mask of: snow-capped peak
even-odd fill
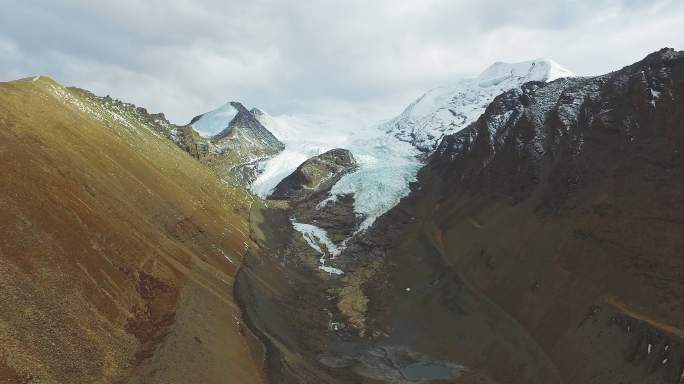
[[[554,61],[549,59],[540,58],[534,60],[515,63],[495,62],[486,69],[477,77],[480,86],[487,87],[498,84],[505,81],[514,81],[517,83],[523,83],[531,81],[552,81],[558,78],[576,76],[572,72],[566,69]]]
[[[483,113],[487,105],[498,95],[508,90],[516,88],[529,81],[550,81],[563,77],[575,76],[573,73],[550,59],[538,59],[515,63],[495,62],[475,78],[461,80],[452,86],[440,87],[430,90],[411,104],[397,117],[384,124],[383,128],[389,133],[394,135],[400,140],[412,143],[417,148],[426,152],[432,151],[444,135],[455,133],[474,121]]]
[[[193,118],[190,124],[197,132],[204,137],[211,137],[218,134],[228,127],[230,123],[239,111],[234,105],[237,102],[230,101],[216,109]]]

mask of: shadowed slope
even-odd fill
[[[665,48],[624,69],[600,77],[558,80],[550,83],[531,83],[497,97],[478,121],[460,133],[446,137],[419,177],[422,188],[412,198],[429,207],[422,214],[426,219],[426,230],[436,250],[466,281],[496,303],[524,327],[555,364],[565,383],[611,382],[632,383],[680,383],[684,374],[684,285],[681,278],[684,268],[681,252],[684,247],[684,165],[681,152],[684,141],[684,53]]]

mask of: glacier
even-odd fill
[[[351,150],[358,164],[357,170],[344,176],[332,187],[329,198],[321,203],[319,207],[343,194],[355,194],[354,210],[364,218],[359,231],[366,229],[381,215],[398,203],[400,199],[408,194],[410,183],[416,180],[416,175],[422,164],[420,159],[431,153],[445,135],[456,133],[476,120],[497,95],[531,81],[548,81],[575,75],[550,59],[536,59],[517,63],[495,62],[476,77],[460,79],[452,84],[429,90],[404,109],[398,116],[381,123],[366,121],[367,117],[335,114],[321,115],[306,114],[273,116],[257,108],[250,110],[254,117],[285,145],[285,150],[272,157],[258,162],[258,177],[250,186],[253,193],[266,198],[279,182],[289,175],[306,160],[336,147]],[[229,102],[217,109],[199,116],[190,124],[206,138],[222,132],[239,111]],[[294,227],[307,239],[324,239],[325,231],[302,222]]]
[[[334,118],[308,115],[304,116],[273,116],[263,113],[260,117],[260,122],[285,144],[285,151],[259,164],[260,174],[251,186],[253,192],[262,197],[268,196],[279,182],[294,171],[305,160],[334,148],[344,148],[352,152],[358,164],[358,169],[354,172],[346,175],[334,185],[331,191],[332,198],[338,195],[351,193],[355,195],[355,211],[365,216],[361,228],[367,228],[379,216],[396,204],[400,198],[407,194],[409,183],[414,180],[421,163],[418,157],[420,153],[414,146],[385,133],[384,125],[370,124],[338,117]]]
[[[357,171],[346,175],[333,186],[330,193],[333,199],[342,194],[354,193],[355,199],[355,211],[363,215],[364,219],[359,230],[363,230],[369,227],[375,219],[397,204],[401,198],[408,194],[410,182],[416,181],[417,173],[422,164],[417,156],[421,153],[414,147],[393,137],[388,137],[380,127],[375,127],[374,133],[378,136],[354,140],[350,150],[354,155],[359,166]]]
[[[271,116],[265,113],[258,115],[260,122],[285,144],[285,151],[259,164],[261,173],[251,187],[254,193],[263,197],[268,196],[276,185],[307,159],[334,148],[344,148],[351,151],[359,164],[357,171],[346,175],[332,187],[330,200],[341,194],[351,193],[355,195],[355,211],[365,217],[360,230],[367,228],[381,215],[391,208],[409,192],[409,184],[416,179],[416,175],[421,165],[420,156],[431,153],[444,135],[456,133],[477,119],[496,96],[530,81],[548,81],[575,75],[550,59],[538,59],[516,63],[497,62],[491,65],[477,77],[462,79],[449,86],[435,88],[427,92],[412,103],[397,117],[379,124],[365,124],[350,118],[341,120],[323,116],[309,115],[293,115]]]

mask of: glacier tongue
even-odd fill
[[[334,185],[330,194],[334,196],[350,193],[355,195],[355,211],[365,216],[360,229],[366,229],[373,223],[375,219],[397,204],[402,197],[409,193],[409,183],[415,181],[417,172],[421,165],[418,159],[419,152],[412,146],[393,137],[385,135],[383,131],[375,129],[379,136],[355,141],[351,150],[357,160],[359,167],[357,171],[346,175]]]
[[[261,173],[251,187],[253,192],[263,197],[268,196],[279,182],[291,173],[305,160],[334,148],[344,148],[352,152],[358,164],[358,170],[345,176],[330,190],[333,196],[349,193],[353,193],[355,197],[355,211],[363,215],[365,219],[361,229],[366,228],[379,216],[396,204],[409,191],[408,184],[415,179],[420,163],[417,156],[421,153],[411,145],[385,133],[382,126],[373,126],[363,122],[342,119],[326,120],[318,116],[284,116],[272,117],[265,114],[258,119],[285,144],[286,149],[274,157],[263,162],[259,165]]]

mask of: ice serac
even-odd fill
[[[495,62],[475,78],[461,80],[452,86],[446,86],[435,88],[427,92],[411,104],[398,116],[385,124],[386,131],[399,139],[410,143],[423,152],[432,152],[442,137],[459,131],[479,117],[488,105],[497,95],[531,81],[552,81],[559,78],[575,76],[571,72],[548,58],[516,63]]]
[[[182,147],[194,156],[209,165],[221,178],[230,183],[245,186],[251,184],[256,178],[258,171],[256,167],[258,162],[275,155],[284,149],[284,145],[267,129],[261,124],[254,113],[246,108],[239,102],[231,101],[213,111],[195,117],[184,130]]]

